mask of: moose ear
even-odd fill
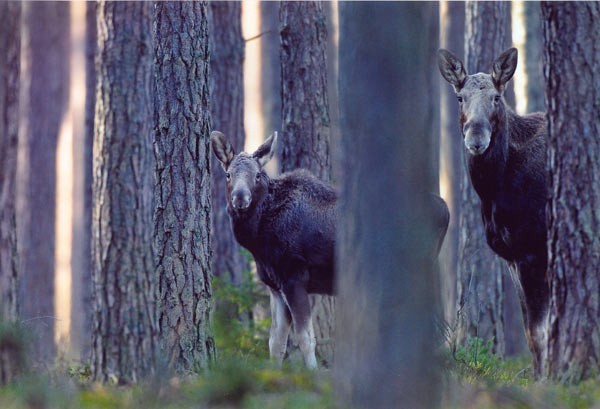
[[[443,78],[448,82],[453,85],[457,92],[463,87],[467,74],[467,73],[461,60],[450,52],[444,49],[440,49],[438,52],[438,64],[439,70]]]
[[[277,143],[278,134],[275,131],[251,156],[257,159],[261,167],[264,167],[274,155]]]
[[[512,77],[516,69],[518,58],[518,52],[516,48],[510,48],[502,53],[494,62],[492,70],[492,77],[494,84],[498,90],[502,90],[504,86]]]
[[[215,155],[220,162],[225,172],[229,166],[235,155],[234,149],[225,136],[222,132],[217,131],[213,131],[210,135],[212,149]]]

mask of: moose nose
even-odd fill
[[[250,206],[251,202],[251,197],[250,192],[244,191],[233,191],[232,194],[232,207],[237,210],[245,210]]]

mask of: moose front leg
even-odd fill
[[[276,361],[281,366],[286,350],[287,342],[291,326],[291,316],[288,308],[281,295],[277,292],[271,289],[270,294],[270,298],[272,322],[270,331],[269,342],[269,347],[270,357]]]
[[[316,343],[312,321],[309,299],[305,286],[299,283],[293,283],[284,286],[283,293],[286,303],[290,310],[293,323],[295,336],[303,356],[304,362],[307,368],[312,369],[317,368],[317,364],[315,352]]]

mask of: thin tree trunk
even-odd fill
[[[262,102],[264,117],[264,128],[269,136],[273,131],[282,131],[281,114],[281,106],[282,102],[281,93],[280,41],[279,30],[279,11],[280,5],[278,1],[260,1],[261,35],[261,88]]]
[[[94,379],[102,381],[114,380],[120,383],[136,382],[154,372],[157,336],[156,325],[155,272],[152,247],[152,196],[154,157],[152,151],[152,68],[151,3],[103,2],[98,3],[97,26],[98,43],[94,137],[94,170],[92,232],[94,314],[91,365]]]
[[[243,151],[245,138],[244,123],[244,103],[243,70],[245,42],[242,36],[241,25],[241,2],[210,2],[210,35],[211,75],[210,84],[212,128],[224,132],[237,153]],[[223,170],[217,160],[212,160],[211,171],[216,176],[211,179],[212,220],[213,222],[211,239],[213,248],[212,271],[215,276],[227,277],[230,282],[237,284],[241,283],[244,272],[249,271],[250,266],[239,245],[234,238],[229,216],[226,210],[226,193]]]
[[[544,21],[546,96],[549,123],[547,159],[550,189],[550,199],[547,207],[549,262],[548,269],[551,291],[549,321],[545,376],[556,380],[576,382],[589,377],[597,376],[600,359],[600,166],[600,104],[600,25],[600,3],[591,2],[579,3],[543,2],[542,9]]]
[[[16,175],[18,140],[19,106],[20,57],[21,45],[21,3],[14,1],[0,3],[0,322],[5,321],[11,322],[17,320],[18,304],[17,298],[18,290],[17,245],[16,222]]]
[[[335,380],[344,407],[373,408],[399,407],[414,408],[436,408],[440,401],[435,351],[434,320],[436,299],[431,254],[423,243],[433,239],[430,190],[434,184],[431,165],[431,138],[424,137],[435,131],[432,95],[422,90],[435,69],[434,50],[438,43],[437,31],[429,29],[439,21],[433,3],[398,2],[379,4],[364,2],[340,3],[340,95],[344,158],[344,167],[338,237],[338,321]]]
[[[285,172],[300,168],[308,169],[322,180],[330,181],[331,175],[330,140],[330,125],[327,80],[328,73],[326,64],[327,44],[327,29],[323,2],[282,2],[280,8],[280,27],[281,45],[280,49],[282,92],[282,124],[283,128],[282,141],[281,171]],[[332,296],[310,295],[316,342],[316,351],[319,358],[324,365],[328,366],[333,360],[333,339],[335,302]]]
[[[525,29],[525,69],[527,81],[526,90],[527,103],[526,108],[526,112],[532,112],[545,111],[545,97],[544,93],[545,85],[543,73],[543,32],[540,3],[536,1],[523,1]]]
[[[457,276],[459,253],[459,232],[461,171],[464,166],[463,161],[462,144],[458,119],[458,105],[452,88],[444,82],[440,88],[441,99],[440,165],[441,193],[449,207],[450,215],[450,224],[440,254],[440,284],[444,319],[451,332],[455,324],[457,300]],[[465,6],[464,2],[444,1],[442,5],[440,46],[453,52],[458,52],[464,49],[464,36]],[[451,334],[447,334],[447,338],[451,338]]]
[[[23,24],[20,108],[21,121],[17,180],[17,226],[20,256],[20,265],[19,301],[21,320],[25,322],[33,340],[33,359],[39,363],[49,362],[55,355],[54,331],[55,325],[54,295],[56,184],[56,153],[58,137],[68,104],[69,64],[64,62],[69,60],[70,16],[68,3],[55,2],[31,3],[23,2]]]
[[[204,2],[158,2],[154,4],[155,64],[155,87],[156,103],[154,112],[156,169],[154,226],[157,271],[159,279],[159,323],[161,334],[161,347],[170,367],[177,371],[189,371],[207,367],[215,353],[210,327],[210,317],[212,292],[211,283],[211,244],[210,237],[211,215],[211,178],[209,156],[210,115],[209,110],[209,78],[208,5]]]
[[[506,268],[505,263],[493,253],[487,244],[481,219],[480,201],[471,184],[464,160],[461,169],[461,196],[459,228],[459,267],[457,271],[458,323],[456,343],[466,343],[467,337],[478,337],[485,341],[493,340],[493,348],[496,353],[503,354],[505,350],[505,329],[503,309],[504,303],[504,277],[503,272]],[[467,1],[465,19],[465,61],[468,73],[490,72],[492,62],[508,45],[506,41],[507,24],[510,14],[510,3],[504,3]]]

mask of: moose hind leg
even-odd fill
[[[284,292],[285,300],[290,310],[294,327],[294,332],[301,351],[303,356],[304,362],[307,368],[314,370],[317,366],[315,351],[316,343],[313,328],[309,298],[305,287],[299,284],[294,284],[289,286],[284,287]]]
[[[270,298],[272,321],[269,339],[269,347],[270,357],[276,361],[281,366],[286,350],[287,342],[291,326],[291,316],[288,308],[282,297],[278,292],[271,290]]]

